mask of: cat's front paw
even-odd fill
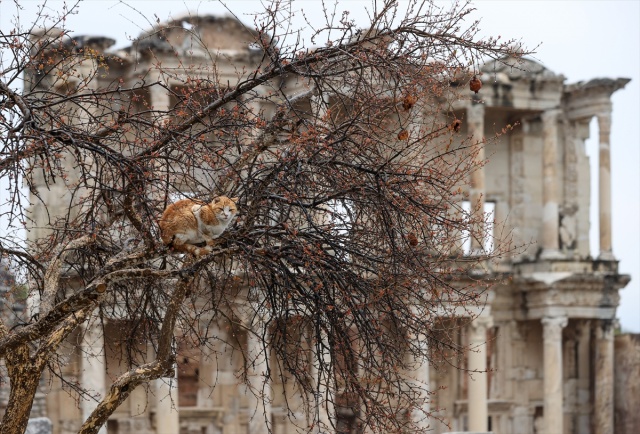
[[[211,246],[207,245],[208,246],[202,247],[197,249],[196,255],[199,256],[207,255],[208,254],[212,253],[213,249]]]

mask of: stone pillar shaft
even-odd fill
[[[475,166],[470,178],[470,201],[472,210],[477,209],[484,220],[483,216],[485,199],[485,173],[484,169],[485,153],[484,144],[481,144],[474,159]],[[484,123],[485,107],[481,104],[473,104],[467,108],[468,133],[472,136],[473,143],[484,143]],[[480,221],[475,227],[471,229],[471,254],[482,254],[484,251],[485,229]]]
[[[478,432],[484,432],[488,431],[488,404],[487,367],[486,336],[487,329],[490,325],[490,318],[484,317],[477,317],[470,325],[470,351],[468,354],[468,368],[472,373],[472,377],[468,383],[468,399],[469,431]]]
[[[599,214],[599,248],[600,252],[599,259],[612,260],[614,259],[612,252],[611,221],[611,179],[610,156],[610,139],[611,117],[611,113],[605,113],[597,115],[599,131]]]
[[[333,416],[335,413],[334,405],[335,397],[330,386],[330,382],[327,371],[332,366],[331,361],[331,356],[328,351],[329,345],[327,336],[324,334],[318,338],[323,341],[318,345],[311,348],[309,352],[314,358],[310,366],[311,372],[311,376],[315,383],[315,394],[312,398],[315,408],[311,418],[314,426],[312,433],[319,434],[330,431],[334,425]]]
[[[273,427],[271,425],[271,403],[272,399],[268,375],[268,364],[269,352],[266,345],[260,337],[262,334],[261,328],[265,326],[266,321],[260,318],[260,312],[258,318],[248,331],[247,342],[247,347],[248,361],[249,365],[247,374],[251,392],[255,398],[255,406],[249,408],[249,432],[257,434],[268,434]]]
[[[559,244],[559,193],[557,168],[558,152],[558,134],[557,127],[559,110],[555,109],[544,112],[542,116],[543,130],[543,210],[542,249],[541,259],[554,259],[560,257]]]
[[[163,87],[159,85],[155,85],[150,87],[150,102],[154,110],[160,112],[168,112],[171,107],[171,98],[167,90]],[[159,76],[157,79],[159,81],[163,81],[163,78]]]
[[[411,418],[417,427],[425,429],[432,426],[429,419],[430,405],[429,391],[430,385],[430,365],[427,358],[428,350],[428,344],[427,335],[420,333],[410,333],[408,337],[410,343],[414,348],[406,354],[407,370],[405,373],[406,379],[410,386],[414,388],[414,392],[411,396],[420,404],[420,408],[412,410]]]
[[[175,374],[173,378],[160,378],[155,381],[156,407],[156,434],[174,434],[180,432],[178,405],[177,367],[174,363],[174,372]]]
[[[544,397],[544,434],[550,434],[563,433],[563,380],[562,376],[563,372],[562,357],[562,330],[567,324],[567,317],[546,317],[541,320],[543,327],[543,335]]]
[[[106,364],[104,348],[104,333],[102,325],[98,317],[92,317],[86,326],[82,343],[81,376],[81,385],[88,393],[99,401],[105,396],[106,390]],[[82,416],[84,421],[89,417],[97,405],[97,400],[90,400],[85,398],[81,402]],[[106,434],[106,427],[104,426],[99,429],[99,434]]]
[[[614,377],[613,373],[614,367],[613,359],[614,355],[614,345],[613,326],[611,320],[603,320],[596,326],[596,364],[595,369],[594,420],[595,434],[614,434]]]

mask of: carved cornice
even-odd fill
[[[618,78],[614,79],[608,78],[598,78],[585,82],[579,82],[565,86],[565,95],[570,98],[590,97],[606,95],[607,97],[611,96],[614,92],[625,87],[632,79],[626,78]]]
[[[606,113],[610,113],[612,109],[611,96],[614,92],[625,87],[630,80],[626,78],[608,79],[610,78],[602,78],[592,80],[586,83],[582,82],[566,86],[563,95],[563,101],[566,108],[567,115],[571,120],[582,119],[589,119],[599,114]]]
[[[482,71],[488,74],[503,73],[511,80],[514,81],[525,79],[540,81],[546,81],[563,82],[565,78],[563,75],[557,74],[532,59],[524,58],[505,57],[500,59],[489,61],[482,67]]]
[[[486,339],[486,329],[493,326],[493,318],[486,316],[478,316],[468,325],[471,333],[471,340],[476,341],[480,338],[483,343]]]

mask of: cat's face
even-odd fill
[[[220,196],[213,200],[211,204],[215,211],[216,218],[223,223],[228,223],[234,218],[237,213],[236,200],[237,202],[238,198],[229,198],[225,196]]]

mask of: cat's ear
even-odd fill
[[[211,203],[218,203],[220,201],[220,197],[215,197],[212,201]]]
[[[239,197],[233,197],[235,198],[231,198],[229,199],[235,203],[237,203],[239,199]]]

